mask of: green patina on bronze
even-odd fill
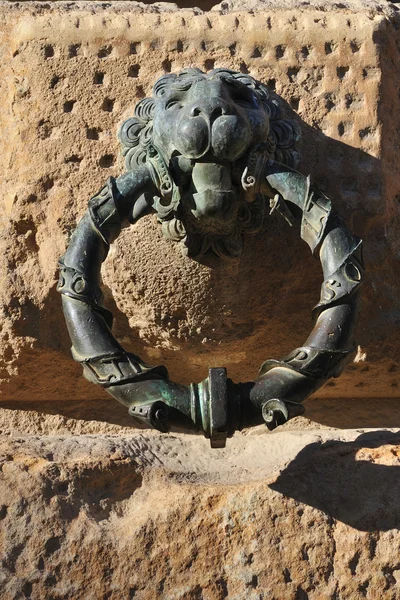
[[[224,69],[215,69],[207,73],[191,68],[176,74],[165,75],[155,83],[153,97],[142,100],[136,107],[134,116],[123,124],[119,132],[127,172],[116,179],[110,178],[104,188],[89,201],[88,211],[79,224],[60,263],[60,278],[58,289],[63,294],[63,308],[72,342],[73,357],[83,365],[85,378],[103,386],[114,398],[127,406],[136,424],[153,427],[162,431],[202,431],[214,447],[223,447],[235,430],[264,422],[271,429],[304,412],[301,402],[330,378],[338,376],[354,353],[354,333],[359,303],[359,290],[364,274],[360,240],[349,232],[328,198],[311,185],[309,178],[295,170],[299,159],[295,147],[300,132],[294,122],[283,117],[279,98],[271,98],[266,87],[250,76]],[[314,253],[318,251],[324,274],[320,301],[313,311],[315,326],[304,345],[281,360],[266,360],[255,381],[235,385],[227,376],[224,368],[210,369],[208,378],[201,383],[185,386],[170,382],[165,366],[148,366],[137,356],[124,350],[111,333],[112,315],[103,305],[103,296],[100,286],[100,270],[110,245],[119,234],[123,225],[134,224],[144,215],[155,212],[166,236],[181,244],[182,250],[192,259],[211,252],[224,259],[234,259],[241,254],[245,235],[258,232],[267,214],[276,210],[292,226],[299,227],[301,237]]]

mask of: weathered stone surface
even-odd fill
[[[134,598],[141,600],[321,600],[396,599],[400,597],[399,540],[399,432],[381,430],[400,425],[399,386],[399,170],[398,21],[396,5],[368,0],[336,4],[310,0],[305,7],[293,2],[224,0],[210,12],[179,10],[170,2],[147,6],[137,3],[0,3],[0,313],[0,402],[0,600],[116,600]],[[296,112],[303,131],[302,167],[330,195],[355,232],[364,237],[369,281],[365,288],[357,361],[306,404],[308,412],[270,435],[263,427],[237,434],[223,450],[211,450],[206,439],[132,431],[125,409],[81,377],[81,369],[72,362],[55,282],[57,261],[88,201],[109,176],[122,172],[115,132],[158,75],[190,64],[207,69],[222,65],[253,74],[278,92]],[[183,382],[203,379],[209,366],[225,365],[234,379],[253,377],[264,358],[281,355],[302,343],[311,328],[309,314],[318,297],[321,278],[318,265],[283,222],[272,216],[261,235],[248,240],[243,258],[229,265],[213,260],[197,263],[183,258],[178,247],[165,241],[152,217],[123,233],[111,252],[103,273],[108,304],[116,315],[116,333],[123,344],[151,362],[165,362],[174,378]],[[313,292],[305,292],[306,281],[312,282]]]
[[[132,436],[14,437],[1,439],[0,509],[1,585],[3,600],[29,599],[118,600],[122,598],[184,600],[323,599],[395,599],[399,597],[399,515],[397,500],[400,490],[399,466],[400,434],[388,431],[352,432],[340,435],[324,432],[289,431],[263,435],[237,436],[225,451],[210,451],[205,440],[144,434]]]
[[[369,275],[359,336],[361,350],[354,368],[320,392],[326,397],[398,397],[398,202],[399,173],[396,150],[399,142],[398,122],[396,5],[372,2],[350,2],[326,12],[321,4],[289,10],[274,2],[239,11],[239,5],[223,3],[207,14],[199,10],[179,10],[172,4],[152,6],[121,2],[106,8],[99,4],[1,4],[1,128],[0,177],[3,229],[0,241],[2,326],[1,396],[2,400],[103,399],[105,393],[82,380],[80,368],[72,364],[59,301],[55,293],[56,264],[91,195],[101,187],[107,177],[122,172],[115,132],[122,120],[131,114],[136,101],[150,92],[155,77],[191,64],[207,69],[223,65],[250,73],[271,85],[297,112],[303,131],[301,169],[328,192],[354,231],[366,238],[365,251]],[[153,363],[162,361],[168,366],[172,378],[184,382],[202,380],[209,366],[228,366],[230,376],[238,381],[254,377],[263,359],[283,355],[304,341],[311,328],[309,314],[318,297],[321,278],[318,263],[278,217],[270,217],[262,234],[247,240],[244,256],[230,265],[209,259],[200,264],[181,257],[179,247],[163,239],[157,224],[151,216],[134,228],[124,231],[110,253],[103,275],[110,307],[116,315],[116,332],[123,344]],[[306,282],[312,282],[313,292],[305,292]]]
[[[17,401],[3,402],[0,411],[0,435],[48,435],[113,434],[125,435],[133,433],[132,422],[124,406],[117,403],[104,393],[104,399],[93,401],[49,401],[23,402]],[[306,415],[289,422],[279,429],[288,430],[293,428],[320,429],[390,428],[397,427],[400,421],[400,404],[397,398],[325,398],[315,397],[305,401]],[[266,429],[262,425],[258,430],[262,432]]]
[[[0,600],[117,600],[133,598],[140,600],[283,600],[397,600],[400,596],[399,433],[382,429],[399,426],[399,221],[399,48],[397,6],[372,0],[331,3],[311,0],[304,7],[293,1],[224,0],[210,12],[179,10],[171,2],[147,6],[137,3],[0,3],[0,316],[0,435]],[[72,362],[55,282],[57,261],[88,201],[109,176],[122,172],[115,131],[158,76],[190,64],[207,69],[223,65],[255,75],[279,93],[296,112],[303,132],[301,168],[329,194],[354,231],[364,237],[369,280],[365,288],[357,361],[306,404],[307,412],[270,435],[263,426],[234,436],[225,450],[211,450],[204,438],[133,431],[125,409],[81,377],[81,369]],[[108,304],[116,315],[116,334],[124,345],[150,361],[167,363],[172,377],[183,382],[203,379],[209,366],[225,365],[234,379],[253,377],[264,358],[284,354],[303,341],[311,328],[309,314],[318,297],[321,278],[318,265],[283,222],[272,216],[261,235],[247,240],[244,256],[230,265],[213,260],[197,263],[183,258],[178,247],[164,240],[154,218],[124,232],[111,251],[103,273]],[[312,282],[313,292],[305,292],[306,282]]]

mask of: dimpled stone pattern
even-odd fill
[[[387,428],[399,426],[399,203],[399,24],[396,5],[368,0],[333,3],[311,0],[303,7],[292,1],[226,0],[209,12],[177,9],[174,5],[145,6],[134,3],[0,3],[0,351],[0,600],[268,600],[397,600],[400,594],[399,541],[399,433]],[[82,377],[81,368],[72,361],[59,298],[56,293],[57,261],[88,201],[108,177],[124,170],[116,139],[117,126],[133,113],[135,102],[149,94],[156,77],[189,65],[210,69],[224,65],[259,78],[283,98],[302,128],[301,168],[330,195],[353,231],[364,237],[368,279],[365,285],[357,355],[340,379],[331,381],[305,405],[308,411],[270,434],[263,426],[236,434],[224,450],[211,450],[205,438],[132,430],[127,410]],[[103,272],[106,301],[116,316],[115,333],[123,345],[149,361],[166,363],[176,381],[200,381],[210,366],[225,366],[236,380],[254,377],[263,359],[281,356],[303,342],[311,329],[310,310],[318,300],[321,278],[317,261],[284,222],[272,215],[259,235],[247,239],[242,259],[227,264],[209,258],[200,263],[183,259],[179,247],[165,240],[151,216],[124,232],[112,248]]]
[[[91,4],[35,6],[28,3],[21,6],[6,5],[1,14],[2,42],[2,151],[0,155],[3,230],[1,244],[2,364],[0,393],[3,401],[68,399],[89,401],[104,397],[104,392],[84,381],[79,367],[70,358],[69,345],[55,288],[57,258],[63,253],[71,233],[91,197],[110,175],[116,176],[124,170],[115,134],[120,123],[133,113],[135,102],[149,94],[156,77],[194,64],[206,70],[223,65],[259,78],[281,97],[302,127],[301,167],[331,197],[354,232],[366,238],[366,260],[370,279],[365,288],[357,359],[339,380],[331,382],[318,393],[324,397],[398,397],[398,376],[396,253],[399,247],[397,186],[398,168],[392,150],[398,143],[398,129],[392,125],[399,97],[392,93],[398,79],[391,65],[398,55],[395,11],[360,6],[322,12],[311,7],[297,10],[272,9],[241,11],[218,7],[209,12],[180,10],[168,5],[143,7],[134,3],[115,4],[109,11]],[[268,219],[262,232],[248,240],[242,258],[229,264],[210,257],[198,263],[182,257],[180,247],[163,239],[154,217],[148,217],[136,227],[125,230],[112,248],[103,272],[107,305],[116,315],[115,331],[124,346],[150,362],[166,364],[173,379],[184,383],[204,379],[209,366],[225,366],[234,380],[252,379],[265,358],[282,356],[304,342],[311,328],[310,310],[317,301],[322,278],[317,261],[282,220],[275,215]]]

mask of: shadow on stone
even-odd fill
[[[65,465],[59,467],[55,462],[42,472],[42,496],[47,501],[52,501],[57,507],[58,513],[61,519],[69,521],[76,518],[82,510],[94,520],[99,521],[109,518],[111,511],[118,516],[121,511],[122,503],[131,497],[142,484],[143,476],[137,471],[135,460],[108,460],[94,461],[84,465],[76,464],[71,470]],[[49,554],[59,548],[58,538],[53,538],[48,545]]]
[[[396,428],[400,427],[400,399],[395,397],[387,398],[382,397],[378,398],[367,398],[363,397],[353,398],[330,398],[310,398],[305,401],[305,417],[316,423],[327,426],[342,429],[366,429],[370,428],[385,429]]]
[[[400,457],[399,452],[400,434],[386,431],[377,431],[362,434],[353,442],[330,441],[323,443],[313,443],[305,447],[270,486],[274,490],[305,504],[312,506],[337,520],[361,531],[386,531],[400,528],[400,507],[398,501],[400,490]]]
[[[129,427],[133,430],[137,429],[133,424],[132,419],[129,415],[126,407],[104,394],[104,400],[83,400],[78,401],[74,400],[62,401],[57,400],[35,401],[5,401],[0,403],[0,410],[3,409],[21,412],[26,411],[36,413],[45,422],[46,416],[57,415],[68,419],[87,421],[96,421],[101,423],[117,425],[121,427]]]
[[[168,366],[172,380],[182,383],[199,381],[206,376],[207,366],[229,366],[228,375],[235,381],[254,378],[261,363],[268,358],[279,358],[303,343],[312,327],[310,315],[312,306],[317,302],[322,275],[317,259],[311,256],[299,237],[279,216],[271,215],[259,235],[246,239],[244,255],[232,264],[211,260],[208,266],[212,272],[209,285],[204,291],[208,303],[202,313],[194,310],[192,320],[207,316],[207,327],[200,327],[178,339],[170,328],[186,318],[165,295],[150,299],[155,315],[154,332],[160,331],[168,342],[160,351],[161,357],[151,360],[149,349],[154,349],[155,341],[141,338],[139,329],[130,328],[127,316],[120,310],[109,289],[105,286],[106,305],[115,315],[114,333],[126,348],[150,362],[159,362]],[[387,386],[400,386],[395,377],[400,349],[397,339],[398,319],[397,295],[398,278],[395,274],[395,259],[382,232],[387,216],[379,201],[382,183],[382,165],[380,160],[361,150],[333,139],[307,124],[286,105],[287,114],[299,122],[302,132],[299,150],[302,157],[301,172],[311,172],[313,179],[331,198],[354,232],[364,238],[369,282],[364,286],[361,320],[357,340],[367,352],[367,359],[372,365],[377,364],[377,372],[363,373],[361,378],[347,377],[347,370],[338,381],[336,391],[338,396],[356,395],[356,385],[363,385],[368,395],[380,395],[391,390],[376,390],[376,382],[387,380]],[[44,307],[40,309],[30,301],[19,307],[22,317],[14,327],[17,336],[34,338],[34,348],[25,347],[14,360],[13,366],[18,369],[18,377],[12,377],[2,383],[2,406],[72,417],[73,407],[79,411],[77,417],[128,425],[125,409],[115,403],[106,408],[106,393],[82,379],[81,368],[70,359],[69,343],[58,297],[53,288]],[[311,419],[324,424],[341,427],[396,427],[400,422],[396,417],[363,416],[362,423],[347,412],[350,424],[342,423],[343,419],[333,402],[327,411],[319,409]],[[157,289],[165,285],[163,269],[155,272],[153,288],[146,282],[148,288]],[[377,362],[383,356],[389,358],[385,373]],[[241,351],[231,365],[226,365],[236,347]],[[44,398],[43,383],[45,378],[49,382]],[[213,339],[207,344],[201,343],[208,335]]]

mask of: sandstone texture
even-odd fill
[[[310,432],[295,430],[235,437],[226,450],[212,451],[204,440],[174,436],[160,438],[157,434],[137,434],[133,436],[17,436],[1,441],[0,501],[1,600],[99,599],[234,600],[310,600],[363,599],[396,600],[400,595],[399,531],[400,517],[397,499],[400,492],[400,434],[388,431],[336,433],[324,430]]]
[[[400,596],[400,477],[400,351],[399,338],[400,174],[397,157],[400,146],[400,18],[397,4],[372,0],[319,1],[225,0],[220,3],[184,0],[178,3],[96,2],[0,2],[0,600],[225,600],[397,600]],[[224,450],[212,450],[204,438],[134,430],[125,408],[82,377],[81,368],[73,362],[56,286],[58,261],[91,196],[99,190],[109,176],[124,172],[115,131],[140,99],[150,94],[156,77],[190,65],[208,69],[225,66],[255,76],[284,99],[288,115],[297,120],[302,131],[300,168],[330,196],[352,230],[364,239],[367,273],[355,360],[339,379],[331,381],[306,403],[306,413],[270,434],[263,426],[236,434]],[[107,306],[115,313],[115,335],[125,347],[151,363],[167,364],[172,379],[184,383],[203,380],[210,366],[225,366],[234,381],[253,379],[264,359],[281,357],[303,342],[312,328],[310,313],[318,298],[322,276],[318,262],[284,222],[273,214],[259,235],[247,238],[242,258],[228,263],[207,257],[199,263],[184,257],[178,245],[164,239],[155,218],[147,217],[122,233],[111,249],[102,273]]]
[[[71,233],[93,195],[108,177],[124,171],[116,137],[117,126],[130,115],[137,100],[151,93],[153,81],[163,73],[194,65],[207,69],[222,65],[253,74],[282,96],[302,128],[301,168],[330,195],[354,232],[364,237],[368,273],[359,337],[358,362],[319,393],[325,397],[398,397],[398,252],[398,89],[397,6],[386,3],[347,3],[341,7],[331,4],[284,9],[282,5],[266,2],[241,11],[237,5],[223,3],[207,13],[199,9],[183,10],[169,3],[147,6],[137,3],[124,2],[60,4],[1,4],[1,128],[0,178],[2,211],[0,303],[2,307],[1,401],[98,400],[105,392],[83,381],[80,368],[71,362],[68,339],[55,287],[58,257],[64,252]],[[282,356],[303,343],[312,327],[310,312],[319,295],[321,276],[319,264],[282,220],[272,215],[261,234],[247,239],[243,257],[229,264],[216,260],[191,261],[182,256],[179,246],[164,239],[153,216],[122,232],[104,266],[104,282],[108,305],[116,316],[115,333],[124,345],[151,363],[166,363],[172,379],[185,383],[204,379],[209,366],[226,366],[234,381],[253,378],[265,358]]]

